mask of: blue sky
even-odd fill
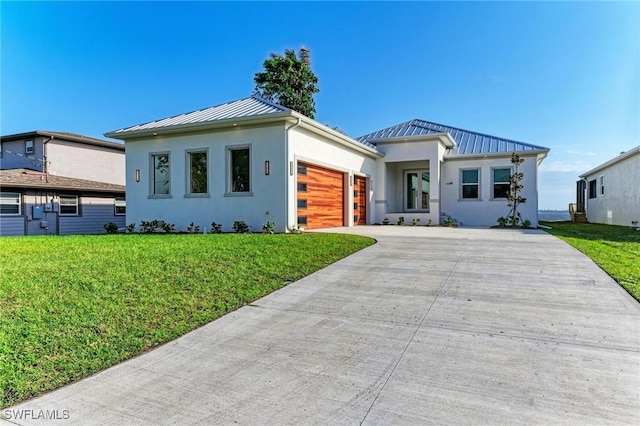
[[[542,2],[484,2],[330,3],[261,2],[257,3],[85,2],[1,2],[1,92],[0,133],[9,134],[39,129],[67,131],[101,138],[108,131],[249,96],[254,88],[253,77],[269,54],[304,45],[311,50],[312,67],[319,78],[320,93],[316,95],[317,121],[341,128],[353,137],[415,118],[419,118],[552,148],[541,168],[539,191],[540,208],[565,209],[574,199],[578,175],[640,143],[640,3]]]

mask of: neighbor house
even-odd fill
[[[123,144],[91,138],[71,133],[39,131],[0,136],[0,236],[96,233],[105,233],[104,225],[110,221],[122,228],[125,224],[125,149]]]
[[[71,133],[35,130],[37,131],[0,136],[0,170],[17,169],[27,169],[55,175],[123,185],[125,184],[125,144],[102,140]]]
[[[204,229],[213,221],[223,224],[223,229],[229,231],[234,221],[244,221],[258,232],[265,222],[275,222],[278,231],[299,227],[316,228],[381,223],[386,217],[394,223],[403,216],[405,223],[436,224],[446,217],[466,225],[485,226],[495,225],[497,218],[508,214],[505,196],[513,166],[509,160],[514,151],[525,160],[521,167],[526,203],[521,207],[522,217],[537,225],[537,184],[538,166],[548,153],[548,148],[495,137],[420,120],[413,120],[353,139],[292,110],[256,97],[250,97],[232,102],[110,132],[105,136],[124,140],[126,145],[127,224],[156,219],[172,223],[181,231],[192,222]]]
[[[579,206],[584,204],[587,220],[592,223],[612,224],[626,226],[638,226],[640,222],[640,190],[638,186],[640,182],[640,146],[637,146],[581,175],[577,185],[578,189],[577,197]]]

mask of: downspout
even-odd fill
[[[47,146],[48,142],[49,142],[55,138],[52,135],[51,137],[43,142],[43,166],[44,170],[43,171],[45,175],[45,182],[49,183],[48,178],[48,174],[49,169],[48,167]]]
[[[297,127],[301,124],[302,120],[299,116],[296,123],[288,127],[287,128],[285,124],[285,215],[287,223],[285,226],[285,233],[288,228],[289,213],[288,209],[289,205],[289,175],[290,171],[289,158],[289,131]]]

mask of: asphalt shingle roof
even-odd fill
[[[165,128],[175,126],[211,122],[229,119],[240,118],[286,112],[290,112],[290,109],[255,96],[254,96],[218,105],[203,109],[153,121],[146,123],[124,128],[107,133],[110,134],[117,134],[143,130],[149,130]]]
[[[390,139],[441,133],[449,133],[455,141],[457,145],[449,151],[448,155],[461,155],[536,151],[548,151],[548,148],[484,134],[417,119],[409,121],[364,135],[355,139],[358,141],[367,144],[376,144],[377,141],[384,139]]]
[[[67,177],[60,176],[49,174],[48,176],[43,173],[26,169],[13,169],[9,170],[0,170],[0,186],[5,187],[44,189],[75,190],[82,191],[110,192],[125,193],[125,186],[107,183]]]

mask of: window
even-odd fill
[[[116,198],[115,201],[115,205],[114,214],[117,215],[126,215],[126,200],[123,198]]]
[[[298,209],[306,209],[307,207],[307,200],[302,199],[297,201],[297,205]]]
[[[299,176],[300,175],[307,175],[307,167],[304,165],[298,164],[297,168]]]
[[[230,167],[231,175],[230,179],[231,193],[249,193],[251,189],[250,186],[250,150],[247,146],[243,148],[237,148],[229,149],[230,153]]]
[[[60,207],[60,215],[78,215],[78,196],[73,196],[61,195],[59,203]]]
[[[307,183],[303,183],[299,182],[297,184],[297,190],[301,192],[307,192]]]
[[[492,170],[493,178],[493,198],[505,198],[509,193],[510,188],[510,184],[511,168],[496,168]]]
[[[430,180],[429,171],[411,171],[405,172],[406,189],[405,193],[406,199],[406,205],[405,206],[407,210],[429,210],[429,204]]]
[[[597,194],[597,184],[595,179],[590,181],[589,182],[589,193],[588,198],[591,199],[596,198]]]
[[[479,169],[474,169],[470,170],[461,170],[461,191],[462,199],[479,199]]]
[[[605,195],[605,180],[604,176],[600,176],[599,181],[600,179],[600,195],[603,196]]]
[[[307,216],[299,216],[298,219],[298,225],[307,225]]]
[[[21,193],[16,193],[2,192],[0,195],[0,215],[21,215]]]
[[[25,153],[28,154],[34,154],[35,152],[34,140],[28,140],[26,141],[25,142]]]
[[[151,193],[153,195],[170,195],[170,158],[168,153],[163,153],[161,154],[151,154],[151,166],[152,170],[151,173],[153,177],[151,184],[152,184]]]
[[[188,181],[188,194],[208,194],[208,166],[207,151],[192,151],[188,153],[188,174],[189,172]]]

